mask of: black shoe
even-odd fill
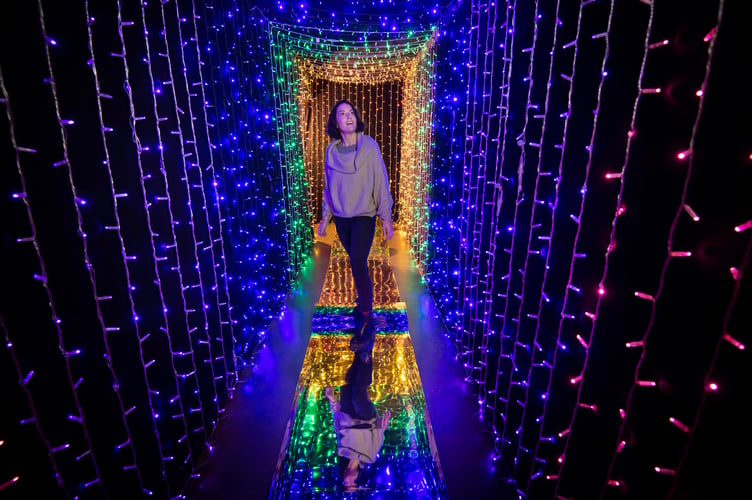
[[[372,351],[370,350],[363,350],[357,352],[357,356],[360,358],[361,362],[365,364],[369,364],[372,360]]]
[[[375,331],[372,319],[372,312],[371,314],[363,315],[362,323],[356,331],[356,334],[351,338],[350,345],[350,349],[354,352],[358,352],[364,350],[371,350],[373,347],[375,339]]]
[[[360,305],[356,303],[356,306],[352,309],[351,315],[353,319],[354,325],[353,332],[358,332],[360,327],[363,320],[363,315],[360,309]]]

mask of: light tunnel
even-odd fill
[[[0,18],[0,95],[2,274],[0,376],[5,404],[0,427],[0,495],[15,498],[359,498],[730,498],[745,489],[745,463],[729,452],[747,434],[741,404],[750,387],[744,371],[749,340],[750,180],[749,103],[735,54],[749,39],[738,2],[603,1],[360,0],[348,2],[252,0],[40,1],[4,4]],[[375,289],[377,332],[367,395],[381,414],[392,412],[377,458],[363,470],[356,491],[345,491],[329,395],[340,396],[354,355],[347,349],[354,292],[337,234],[318,239],[327,117],[332,104],[343,97],[356,104],[387,165],[398,236],[388,244],[377,234],[368,263]]]

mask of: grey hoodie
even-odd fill
[[[334,415],[334,426],[337,436],[337,455],[370,464],[374,463],[384,443],[385,428],[378,427],[378,419],[363,420],[355,418],[342,411],[336,411]]]
[[[393,202],[389,189],[387,171],[378,144],[374,139],[358,132],[355,151],[341,152],[337,147],[341,140],[334,140],[327,146],[325,164],[325,183],[322,207],[322,219],[328,223],[333,216],[344,217],[371,216],[378,215],[383,220],[391,220],[391,210]]]

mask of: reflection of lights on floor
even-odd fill
[[[372,381],[367,394],[381,416],[387,409],[392,413],[378,458],[372,465],[362,465],[357,491],[367,490],[372,494],[397,494],[416,493],[427,498],[446,498],[446,489],[440,467],[433,457],[438,457],[427,416],[424,395],[408,329],[406,307],[400,298],[384,246],[375,243],[369,261],[369,268],[374,278],[374,322],[376,333],[373,355]],[[352,315],[355,293],[347,258],[335,242],[319,302],[314,309],[311,338],[304,359],[294,401],[294,414],[289,427],[289,434],[272,488],[272,498],[287,498],[302,494],[319,493],[327,498],[345,491],[331,408],[324,389],[330,385],[338,391],[353,360],[349,344],[354,325]]]

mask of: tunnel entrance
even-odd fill
[[[306,176],[309,188],[307,203],[314,222],[321,220],[322,195],[324,184],[324,167],[326,147],[332,139],[324,132],[332,105],[343,98],[353,103],[360,113],[366,126],[364,133],[375,139],[379,145],[389,175],[390,191],[394,201],[393,212],[393,221],[398,222],[400,199],[400,157],[402,136],[401,129],[404,80],[391,80],[375,83],[345,83],[319,78],[310,82],[310,90],[301,103],[301,132]]]

